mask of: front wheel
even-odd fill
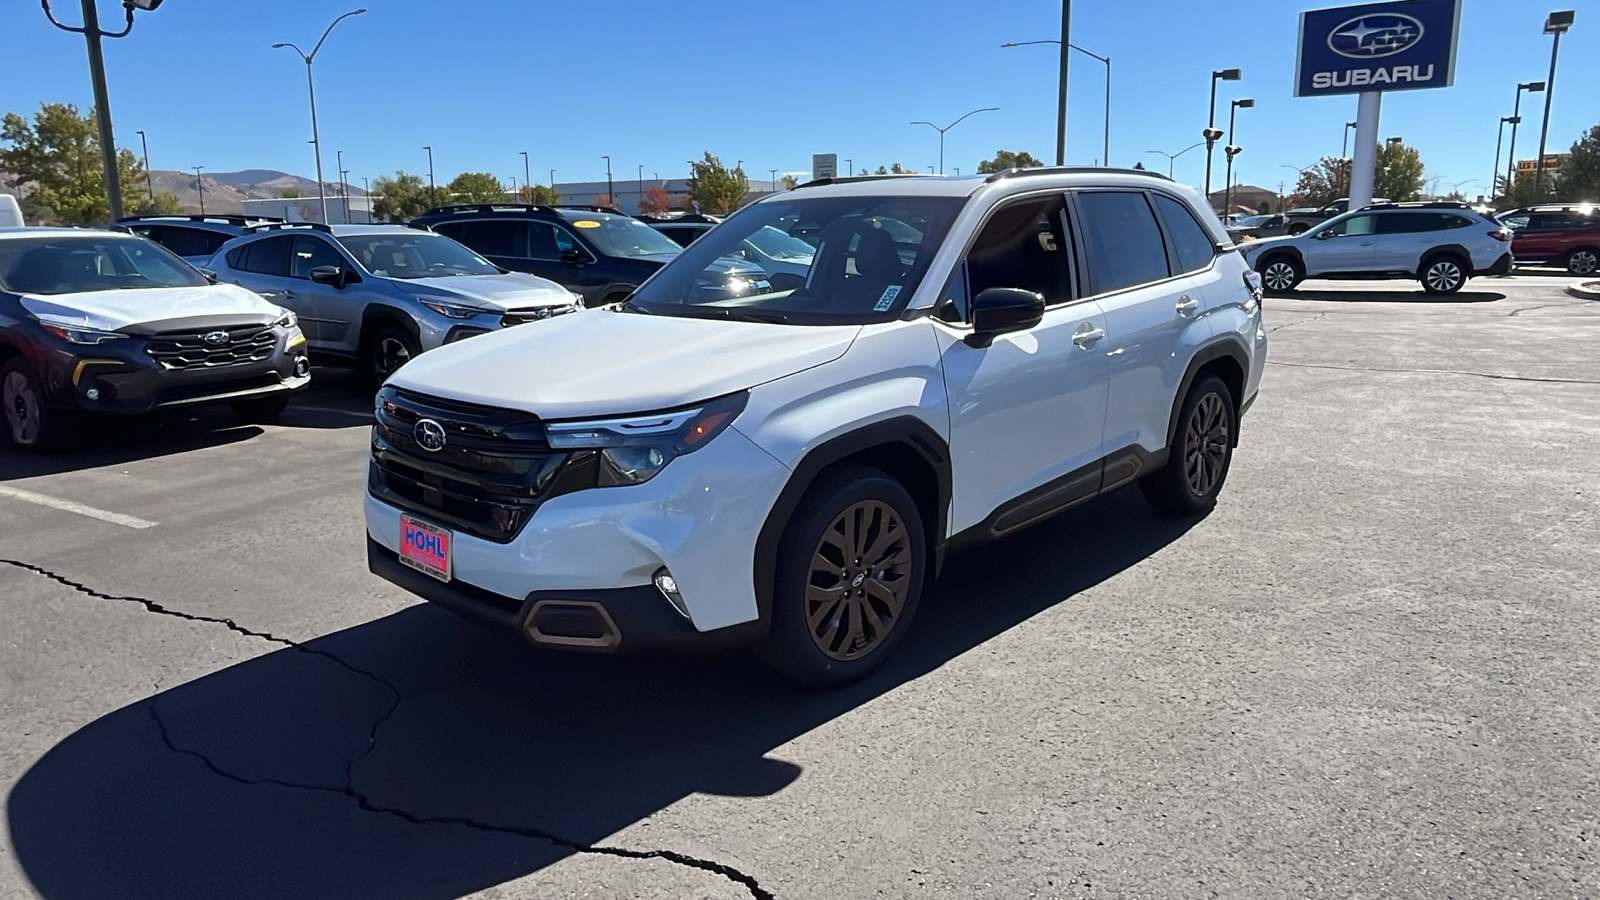
[[[1268,259],[1260,272],[1265,289],[1274,293],[1285,293],[1291,291],[1304,279],[1304,274],[1298,264],[1291,257],[1279,256]]]
[[[420,345],[408,330],[396,325],[386,325],[375,330],[368,339],[363,354],[367,376],[371,383],[376,386],[382,385],[388,378],[421,352]]]
[[[810,491],[785,530],[779,546],[770,635],[762,655],[772,667],[797,680],[819,686],[839,686],[860,679],[878,667],[905,636],[918,606],[927,567],[927,542],[917,505],[902,485],[879,470],[853,466],[825,476]]]
[[[1180,410],[1176,431],[1165,466],[1141,479],[1139,485],[1146,498],[1162,512],[1177,516],[1191,516],[1209,511],[1214,505],[1228,474],[1238,421],[1235,401],[1230,390],[1220,378],[1208,375],[1190,389]]]
[[[43,405],[44,394],[36,377],[24,359],[15,357],[0,367],[0,401],[4,410],[5,435],[14,447],[27,451],[38,451],[49,448],[58,436],[60,414]]]
[[[1432,260],[1425,264],[1420,277],[1425,290],[1428,294],[1443,295],[1454,294],[1462,288],[1467,280],[1466,271],[1461,261],[1453,256],[1443,256]]]
[[[1580,248],[1567,255],[1566,266],[1570,274],[1584,276],[1592,275],[1600,270],[1600,252],[1593,248]]]

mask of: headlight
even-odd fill
[[[125,334],[89,328],[73,321],[46,316],[38,316],[38,322],[50,333],[71,343],[90,345],[101,344],[128,337]]]
[[[284,314],[273,323],[275,327],[289,329],[297,326],[297,316],[293,311],[284,310]]]
[[[694,452],[728,427],[744,408],[749,392],[740,392],[714,400],[693,408],[632,417],[576,422],[549,423],[546,427],[547,440],[552,448],[599,450],[601,459],[599,487],[641,484],[651,479],[677,457]]]
[[[488,312],[484,309],[475,307],[438,301],[423,300],[423,305],[432,310],[448,318],[457,319],[467,319]]]

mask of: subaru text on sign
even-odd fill
[[[1408,0],[1303,12],[1302,17],[1297,55],[1296,95],[1301,97],[1442,87],[1453,85],[1460,9],[1459,0]]]

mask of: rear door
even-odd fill
[[[229,280],[259,294],[270,302],[294,311],[298,316],[309,345],[317,349],[321,341],[321,326],[312,307],[309,293],[297,290],[300,284],[290,277],[290,253],[295,235],[274,235],[249,242],[229,253],[229,258],[238,253],[237,258],[229,261]]]
[[[1577,214],[1563,211],[1536,212],[1529,215],[1527,224],[1514,233],[1514,253],[1517,258],[1540,261],[1557,261],[1564,258],[1571,231],[1581,223]]]
[[[1378,215],[1374,233],[1374,270],[1385,272],[1416,272],[1427,253],[1442,242],[1443,235],[1443,218],[1437,213],[1415,211],[1392,211]]]
[[[1318,231],[1316,237],[1302,243],[1301,248],[1306,261],[1309,275],[1369,272],[1373,270],[1376,240],[1374,236],[1377,214],[1363,213],[1336,221]]]

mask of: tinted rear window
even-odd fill
[[[1082,222],[1085,246],[1095,293],[1104,293],[1164,279],[1170,275],[1164,242],[1154,214],[1143,192],[1086,192],[1078,195],[1077,204]]]
[[[1209,266],[1215,257],[1215,244],[1211,237],[1196,220],[1185,204],[1165,195],[1155,194],[1155,200],[1184,272],[1193,272]]]

